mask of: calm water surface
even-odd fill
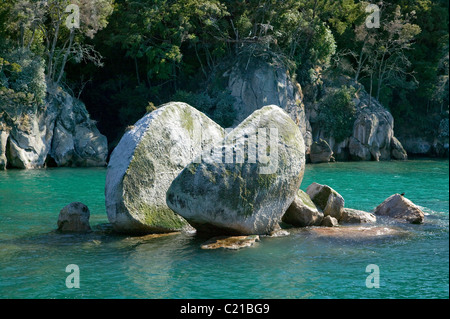
[[[104,204],[105,169],[53,169],[29,171],[10,170],[0,173],[0,298],[449,298],[449,161],[415,160],[404,162],[373,162],[308,165],[301,188],[305,190],[312,181],[332,186],[346,199],[346,206],[370,211],[390,195],[405,192],[405,196],[422,207],[427,214],[425,225],[396,225],[409,233],[405,236],[372,240],[344,240],[317,238],[302,230],[291,230],[291,236],[280,238],[263,238],[256,247],[237,251],[204,251],[199,246],[205,239],[183,234],[154,239],[113,236],[97,231],[88,235],[60,235],[53,232],[60,209],[70,202],[81,201],[90,207],[93,229],[107,222]],[[69,264],[77,264],[80,269],[81,289],[66,289],[65,281],[69,274],[64,271]],[[380,267],[380,289],[366,289],[366,267],[371,263]]]

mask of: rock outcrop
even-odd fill
[[[399,139],[403,145],[408,154],[412,156],[440,157],[445,158],[449,158],[449,124],[448,111],[446,115],[447,117],[435,122],[435,128],[431,128],[429,129],[435,133],[424,134],[424,132],[418,131],[414,126],[401,128],[406,132],[403,132],[399,137]]]
[[[61,94],[54,97],[49,108],[58,108],[59,113],[55,121],[50,155],[55,161],[58,166],[105,166],[108,153],[107,142],[106,137],[101,134],[96,127],[95,122],[90,119],[84,104],[67,94]]]
[[[7,164],[6,151],[7,141],[9,136],[9,132],[5,130],[0,130],[0,170],[4,170],[5,169]]]
[[[50,161],[59,166],[105,166],[108,153],[106,137],[99,132],[95,124],[91,119],[83,103],[60,89],[48,97],[43,105],[33,110],[25,108],[23,112],[18,112],[13,116],[0,116],[0,169],[8,167],[25,169],[42,168]]]
[[[228,73],[228,88],[235,99],[234,107],[237,115],[235,122],[236,126],[251,114],[263,106],[272,104],[277,105],[289,114],[291,118],[298,126],[302,133],[304,140],[306,153],[309,153],[309,148],[312,143],[311,130],[309,123],[306,118],[303,102],[303,98],[300,85],[292,78],[286,68],[275,62],[270,63],[265,61],[252,58],[248,65],[237,62]]]
[[[332,188],[326,185],[322,185],[317,183],[313,183],[308,187],[306,192],[317,207],[322,210],[325,217],[329,216],[333,217],[339,221],[341,219],[344,208],[345,202],[344,198]]]
[[[222,142],[216,144],[213,149],[202,153],[197,159],[186,167],[172,183],[167,193],[167,203],[170,208],[182,216],[200,232],[218,233],[234,235],[268,234],[276,228],[284,213],[293,201],[302,180],[305,167],[305,151],[303,137],[299,129],[286,112],[277,106],[270,105],[256,111],[229,133]]]
[[[362,85],[343,75],[334,81],[323,79],[324,84],[320,94],[324,96],[343,86],[352,87],[356,90],[353,100],[355,108],[355,119],[352,132],[348,137],[341,141],[336,141],[332,134],[324,130],[319,119],[319,113],[320,99],[317,97],[310,97],[305,99],[306,113],[306,117],[310,124],[312,135],[314,141],[320,141],[320,139],[327,141],[337,160],[357,160],[362,161],[377,160],[387,160],[394,159],[403,160],[407,158],[407,154],[402,145],[394,136],[394,119],[388,110],[381,105],[381,103],[367,93]]]
[[[407,152],[403,147],[403,146],[398,139],[394,136],[393,136],[391,140],[391,154],[392,158],[399,160],[407,160],[408,158]]]
[[[407,155],[400,142],[394,138],[394,122],[391,113],[378,101],[367,93],[362,85],[345,76],[341,76],[333,80],[323,76],[314,84],[305,86],[303,95],[302,88],[281,64],[274,61],[269,62],[261,58],[253,58],[237,61],[219,75],[221,81],[227,80],[226,88],[230,91],[235,100],[233,107],[236,113],[235,125],[237,125],[253,112],[265,105],[273,104],[278,105],[287,112],[300,129],[303,135],[307,160],[313,160],[317,154],[320,160],[313,162],[323,162],[329,156],[339,161],[354,160],[387,160],[392,159],[405,160]],[[337,141],[333,132],[327,132],[319,121],[320,115],[319,107],[323,98],[342,86],[355,87],[354,101],[356,113],[353,129],[343,140]],[[329,149],[315,151],[312,157],[309,156],[312,144],[317,141],[322,146],[321,139],[327,143],[334,155],[328,155]],[[332,122],[329,126],[333,126]]]
[[[57,223],[58,227],[58,231],[63,232],[87,232],[92,231],[89,222],[90,212],[87,206],[80,202],[73,202],[64,207],[60,212]]]
[[[385,201],[375,208],[374,214],[380,216],[385,216],[408,222],[414,224],[420,224],[424,222],[425,215],[421,209],[411,201],[403,196],[399,194],[394,194],[385,200]]]
[[[328,163],[332,159],[334,160],[333,156],[332,158],[333,152],[329,145],[325,140],[321,139],[318,139],[320,140],[315,142],[311,145],[310,152],[310,159],[311,163]]]
[[[308,194],[301,190],[298,190],[296,196],[294,200],[286,212],[283,216],[282,220],[283,222],[297,227],[318,226],[320,225],[324,216],[323,214],[316,206],[310,198]]]
[[[186,221],[166,206],[166,192],[173,181],[182,170],[199,154],[210,145],[220,142],[224,138],[225,130],[201,112],[185,103],[172,102],[164,105],[140,119],[122,138],[112,154],[107,170],[105,193],[105,199],[108,218],[116,231],[130,233],[147,233],[172,232],[188,227]]]

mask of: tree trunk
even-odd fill
[[[140,79],[139,70],[138,66],[137,59],[138,58],[134,57],[135,68],[137,80],[138,85],[142,84],[141,83]]]
[[[71,48],[73,43],[74,35],[74,29],[71,29],[69,39],[69,43],[64,56],[59,74],[59,75],[55,83],[56,83],[57,86],[60,82],[64,73],[65,66],[67,62],[68,57],[70,53]]]
[[[47,53],[49,59],[47,69],[47,78],[48,82],[53,82],[52,74],[54,73],[53,68],[53,62],[56,45],[59,33],[59,30],[61,21],[58,21],[55,28],[55,33],[53,38],[52,45],[50,49]]]

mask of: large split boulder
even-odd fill
[[[109,220],[116,231],[130,233],[153,233],[178,231],[188,226],[185,220],[171,210],[166,204],[166,192],[177,175],[207,146],[221,141],[224,137],[225,132],[221,127],[201,112],[185,103],[171,102],[146,115],[140,120],[124,135],[112,154],[107,170],[105,193],[106,208]]]
[[[339,221],[341,219],[344,208],[345,201],[343,197],[332,188],[327,185],[323,185],[316,183],[312,183],[307,189],[306,193],[310,196],[311,200],[317,205],[317,207],[323,211],[324,216],[330,216],[335,218]]]
[[[286,223],[297,227],[318,226],[320,225],[324,216],[323,214],[316,206],[312,201],[308,194],[299,189],[294,200],[284,215],[282,221]]]
[[[257,110],[226,136],[224,140],[202,154],[198,159],[187,166],[173,182],[167,193],[167,203],[169,207],[182,216],[200,232],[204,232],[234,235],[268,234],[276,228],[286,210],[293,201],[303,177],[305,166],[305,148],[302,134],[298,127],[284,110],[274,104]]]
[[[385,216],[393,218],[400,220],[406,221],[413,224],[420,224],[424,222],[425,215],[421,209],[411,201],[400,194],[394,194],[385,200],[385,201],[375,208],[374,214],[380,216]]]

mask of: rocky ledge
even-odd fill
[[[97,129],[95,121],[91,120],[84,104],[60,89],[48,97],[43,105],[39,106],[36,110],[15,110],[15,115],[0,107],[0,169],[13,168],[27,169],[40,168],[47,166],[105,166],[108,153],[107,140]]]

